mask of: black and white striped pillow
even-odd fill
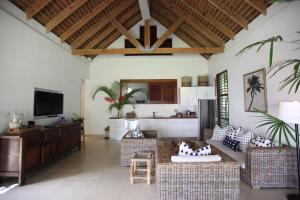
[[[251,131],[244,131],[246,132],[241,132],[238,136],[237,134],[236,140],[240,142],[239,147],[241,151],[246,152],[252,138],[253,140],[254,136],[254,133]]]
[[[214,129],[213,134],[211,140],[220,141],[224,141],[228,127],[226,127],[222,128],[217,125],[216,125]]]

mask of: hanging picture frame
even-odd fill
[[[266,81],[266,72],[265,68],[264,68],[245,74],[243,79],[244,85],[244,100],[245,112],[255,112],[254,108],[255,109],[257,109],[263,112],[267,112],[267,93],[266,88],[267,90]]]

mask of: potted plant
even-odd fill
[[[102,92],[103,92],[107,95],[104,99],[106,102],[110,104],[108,108],[111,113],[113,109],[116,109],[117,111],[117,117],[120,118],[121,118],[121,112],[124,106],[129,104],[130,105],[134,108],[134,106],[130,101],[129,102],[130,98],[134,97],[134,94],[140,92],[147,94],[147,91],[143,88],[139,88],[133,89],[129,92],[125,93],[127,94],[122,95],[122,89],[127,85],[116,81],[112,83],[111,87],[103,86],[99,86],[93,93],[92,98],[95,99],[96,94],[101,91]]]
[[[276,62],[273,62],[274,43],[283,42],[283,38],[279,35],[260,41],[256,42],[247,46],[240,51],[239,51],[237,55],[241,55],[252,48],[257,47],[256,52],[259,52],[262,47],[269,44],[269,60],[267,68],[268,73],[271,78],[282,71],[282,70],[287,68],[290,70],[290,74],[281,81],[280,84],[279,90],[282,90],[284,88],[289,87],[288,93],[294,92],[295,93],[299,92],[300,82],[300,61],[299,57],[295,58],[290,58]],[[298,194],[290,194],[286,197],[290,200],[299,199],[300,191],[300,156],[299,139],[298,124],[295,122],[292,123],[296,125],[294,130],[287,122],[292,122],[289,120],[283,120],[254,108],[255,111],[261,114],[260,118],[262,119],[259,123],[258,127],[268,126],[267,132],[273,143],[275,137],[278,137],[279,146],[282,147],[282,138],[285,138],[288,146],[291,146],[290,139],[296,142],[297,161],[298,175]],[[300,39],[292,41],[286,41],[289,43],[300,44]],[[299,102],[283,102],[280,104],[299,104]],[[280,115],[289,115],[286,113],[282,113],[282,108]],[[300,50],[300,47],[298,47],[294,50]],[[299,118],[299,114],[297,114],[298,119]]]

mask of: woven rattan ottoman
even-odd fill
[[[171,156],[178,154],[178,149],[176,149],[176,142],[168,140],[159,140],[157,145],[156,164],[156,175],[157,195],[157,199],[164,200],[236,200],[240,199],[240,168],[238,163],[212,146],[212,154],[217,154],[222,157],[222,161],[213,163],[171,163]],[[200,146],[204,145],[198,141],[189,141],[194,142]]]
[[[143,134],[144,134],[145,138],[135,138],[127,137],[125,136],[131,133],[128,133],[122,138],[121,143],[121,150],[120,154],[121,156],[120,163],[121,161],[121,166],[130,166],[130,162],[135,153],[140,153],[151,152],[153,155],[152,165],[156,164],[155,163],[154,160],[156,148],[157,140],[157,132],[153,130],[142,130]]]

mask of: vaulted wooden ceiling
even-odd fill
[[[268,0],[148,0],[151,18],[152,17],[168,29],[158,40],[150,50],[145,48],[127,31],[142,19],[141,13],[138,0],[9,0],[25,12],[28,19],[33,18],[45,27],[47,32],[52,32],[60,38],[62,42],[68,43],[73,48],[73,54],[77,55],[94,56],[98,54],[127,54],[164,53],[199,53],[208,59],[212,54],[224,51],[224,44],[231,39],[240,31],[248,28],[248,24],[260,14],[266,14],[266,9],[270,4]],[[159,48],[159,45],[173,33],[192,47],[190,48]],[[125,35],[136,48],[130,49],[105,49],[122,35]],[[145,33],[149,25],[149,21],[145,21]]]

